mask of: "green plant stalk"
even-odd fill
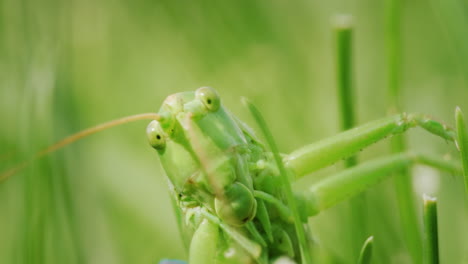
[[[339,105],[341,120],[341,130],[347,130],[356,126],[353,103],[354,99],[352,83],[352,47],[353,31],[351,23],[351,16],[341,15],[335,18],[335,27],[334,29],[336,45],[336,68],[337,82]],[[356,163],[351,162],[351,166]],[[348,160],[352,160],[350,157]]]
[[[465,195],[468,199],[468,133],[462,111],[458,106],[456,109],[455,115],[457,132],[457,141],[456,139],[457,146],[460,152],[461,159],[463,168],[464,179],[465,185]]]
[[[388,87],[390,103],[389,106],[389,113],[402,112],[402,107],[399,98],[401,88],[400,84],[401,78],[401,44],[400,21],[401,2],[398,0],[387,0],[386,17],[387,34],[386,41],[387,46],[388,80]],[[420,237],[417,218],[416,209],[414,205],[412,193],[412,186],[410,174],[406,167],[395,177],[395,184],[397,195],[400,214],[400,219],[406,244],[414,263],[421,263],[421,251],[422,247],[420,241]],[[406,147],[405,140],[401,134],[391,139],[391,148],[393,153],[397,153],[405,151]]]
[[[351,16],[341,15],[335,18],[335,24],[334,31],[336,43],[336,63],[337,83],[339,103],[339,107],[341,119],[341,126],[342,130],[346,130],[355,127],[355,115],[353,105],[353,99],[354,99],[352,87],[352,37],[353,33],[352,31]]]
[[[371,262],[373,250],[373,236],[370,236],[364,243],[361,249],[358,261],[358,264],[370,264]]]
[[[267,142],[270,147],[274,157],[276,163],[280,172],[281,178],[281,182],[284,187],[289,207],[290,207],[294,220],[295,228],[299,243],[301,253],[302,263],[307,264],[312,264],[312,259],[306,237],[304,226],[303,226],[293,193],[291,184],[289,180],[288,174],[282,160],[272,135],[270,131],[267,126],[266,122],[261,114],[256,107],[245,98],[243,98],[243,102],[249,109],[259,126],[262,131]]]
[[[341,120],[341,130],[345,131],[352,128],[356,125],[355,118],[353,89],[352,66],[352,40],[353,36],[352,21],[352,17],[348,15],[339,15],[334,18],[334,30],[336,45],[336,64],[337,84],[339,104],[339,109]],[[366,212],[365,208],[366,204],[365,192],[351,199],[348,203],[349,215],[349,226],[353,227],[358,226],[361,228],[351,228],[350,233],[351,238],[350,243],[353,254],[356,252],[359,246],[358,241],[362,241],[366,236],[367,230],[366,217]],[[345,167],[348,168],[355,166],[357,163],[357,156],[352,156],[345,160]]]
[[[424,225],[424,264],[439,264],[438,241],[437,213],[437,199],[433,197],[427,195],[423,195],[424,205],[423,209]]]

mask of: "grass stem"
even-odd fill
[[[456,120],[457,134],[457,141],[456,141],[458,149],[459,149],[463,168],[464,179],[465,185],[465,196],[468,197],[468,132],[467,130],[465,121],[461,109],[457,107],[456,110],[455,116]]]
[[[287,172],[272,135],[263,117],[258,109],[251,103],[245,98],[243,98],[243,102],[249,109],[254,118],[258,124],[273,154],[274,158],[279,170],[281,178],[281,182],[284,187],[285,192],[287,199],[288,204],[292,212],[294,218],[294,222],[300,248],[301,253],[302,263],[307,264],[312,264],[312,259],[307,241],[305,230],[301,220],[300,216],[293,193],[292,188]]]
[[[356,124],[354,95],[353,90],[352,50],[353,31],[352,16],[348,15],[338,15],[333,18],[335,40],[336,66],[337,91],[339,102],[339,110],[341,122],[341,130],[344,131],[353,128]],[[365,208],[366,204],[365,194],[363,193],[350,200],[348,204],[350,226],[359,226],[362,228],[351,228],[350,233],[351,238],[350,241],[351,248],[353,253],[357,252],[361,242],[366,236],[367,229],[366,226],[366,212]],[[352,156],[345,160],[345,167],[348,168],[355,166],[357,163],[357,156]]]
[[[352,81],[352,40],[353,36],[352,21],[352,17],[348,15],[339,15],[334,18],[334,31],[336,44],[336,66],[337,82],[339,105],[341,120],[341,129],[346,130],[355,126],[355,120],[354,101]]]
[[[402,105],[400,101],[401,83],[401,34],[400,30],[401,14],[401,0],[387,0],[386,13],[386,49],[387,47],[386,55],[388,66],[388,79],[389,109],[390,115],[398,112],[402,112]],[[395,176],[395,182],[401,221],[405,241],[414,263],[421,263],[421,245],[416,210],[413,199],[411,179],[409,171],[405,168]],[[391,144],[392,152],[397,153],[405,151],[406,147],[405,140],[402,134],[392,138]]]
[[[424,205],[424,238],[424,264],[439,264],[438,239],[437,214],[437,199],[433,197],[427,195],[423,195]]]

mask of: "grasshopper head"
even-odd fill
[[[256,202],[252,194],[252,184],[249,174],[248,163],[247,142],[242,131],[227,110],[223,107],[220,97],[214,89],[207,87],[202,87],[193,92],[178,93],[170,96],[164,101],[159,113],[162,118],[158,121],[154,120],[148,125],[147,134],[150,145],[156,149],[168,177],[178,194],[193,196],[206,206],[216,211],[220,218],[233,225],[241,225],[255,217]]]

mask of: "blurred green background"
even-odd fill
[[[339,126],[331,17],[345,12],[354,16],[354,79],[358,122],[363,123],[386,115],[387,64],[385,57],[385,1],[274,1],[258,0],[218,1],[78,0],[1,0],[0,7],[0,169],[6,169],[29,157],[36,151],[80,129],[126,115],[155,111],[167,95],[208,85],[217,88],[225,105],[241,118],[257,129],[248,112],[239,102],[242,95],[251,98],[263,112],[282,150],[287,153],[303,145],[337,133]],[[76,143],[39,161],[0,185],[0,263],[155,263],[162,258],[186,259],[169,200],[166,180],[155,153],[148,145],[145,134],[146,122],[142,121],[106,131]],[[427,1],[405,1],[402,5],[402,98],[405,111],[428,113],[452,126],[455,106],[460,106],[468,115],[468,4],[465,0]],[[425,168],[415,167],[415,200],[421,209],[421,192],[427,192],[439,197],[441,259],[443,263],[468,263],[468,217],[461,179]],[[412,263],[402,239],[394,190],[390,179],[367,191],[368,229],[375,237],[376,263]],[[350,263],[355,253],[348,247],[350,230],[361,227],[347,223],[348,208],[343,203],[310,220],[310,226],[316,240],[337,263]],[[409,149],[441,156],[457,157],[452,145],[417,128],[408,135]],[[360,153],[360,160],[388,154],[387,140]],[[341,168],[341,163],[300,182],[304,185]]]

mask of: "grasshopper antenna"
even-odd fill
[[[48,154],[60,149],[70,144],[83,138],[101,131],[120,125],[135,121],[144,120],[161,120],[161,115],[154,113],[143,113],[129,116],[106,122],[83,130],[69,136],[46,148],[38,152],[29,160],[25,161],[6,171],[0,174],[0,183],[4,181],[10,177],[23,169],[29,165],[33,161],[41,158]]]

